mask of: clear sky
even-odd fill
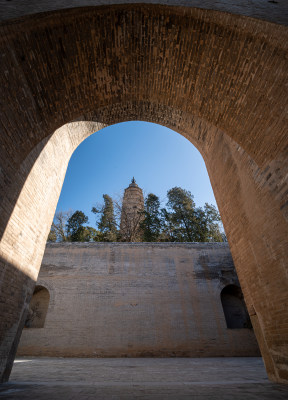
[[[146,122],[133,121],[118,124],[105,128],[86,139],[76,150],[70,160],[62,190],[56,211],[81,210],[89,217],[89,225],[95,226],[95,215],[91,213],[92,206],[101,203],[103,194],[108,194],[113,198],[121,194],[129,184],[133,176],[146,195],[151,192],[157,195],[163,202],[164,207],[167,190],[179,186],[192,192],[197,206],[203,206],[205,202],[211,203],[217,206],[203,159],[199,152],[189,141],[179,134],[162,126]]]

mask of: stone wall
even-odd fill
[[[255,356],[260,353],[252,329],[227,329],[220,296],[221,290],[229,284],[239,284],[228,245],[217,243],[192,243],[186,244],[172,243],[131,243],[69,243],[47,245],[37,284],[45,287],[49,290],[50,302],[44,328],[24,328],[18,350],[18,355],[93,357],[160,356]]]

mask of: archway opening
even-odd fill
[[[221,311],[220,290],[223,281],[239,284],[227,242],[219,244],[207,237],[205,241],[211,243],[189,243],[185,235],[181,236],[183,226],[176,221],[175,226],[170,225],[168,229],[177,230],[177,234],[164,238],[162,231],[150,245],[142,239],[135,243],[122,243],[122,238],[115,244],[117,237],[104,243],[96,238],[73,244],[67,232],[46,248],[39,279],[55,289],[57,302],[53,303],[53,311],[49,319],[51,323],[37,338],[25,331],[19,349],[20,354],[29,356],[29,349],[33,348],[33,355],[87,356],[91,357],[158,356],[254,356],[259,354],[255,338],[250,332],[231,335],[229,342],[225,339],[225,322]],[[58,211],[66,211],[70,208],[89,215],[89,224],[95,229],[100,229],[95,223],[95,215],[88,213],[97,200],[102,200],[102,195],[107,193],[112,196],[130,183],[130,179],[134,175],[139,185],[138,190],[144,189],[145,199],[151,191],[160,197],[171,222],[176,211],[167,207],[166,192],[174,186],[196,193],[194,210],[187,209],[187,221],[194,228],[188,219],[205,213],[199,209],[207,202],[216,204],[203,158],[191,143],[176,132],[155,124],[139,122],[130,122],[106,128],[90,136],[78,147],[70,161],[58,207]],[[201,348],[204,341],[206,345],[205,351]],[[135,187],[135,179],[129,184]],[[81,337],[83,329],[87,333]],[[59,335],[60,330],[67,333]],[[34,347],[32,340],[38,343]]]
[[[175,131],[159,124],[141,121],[130,121],[106,127],[90,136],[81,143],[75,151],[70,159],[56,211],[71,213],[77,210],[82,211],[88,218],[87,224],[97,229],[97,215],[91,211],[93,207],[100,208],[103,203],[103,195],[108,195],[113,199],[116,218],[121,212],[121,207],[124,190],[131,182],[132,177],[136,178],[136,182],[143,190],[144,201],[150,193],[158,197],[160,204],[159,211],[167,206],[167,192],[174,187],[179,187],[191,193],[195,209],[200,208],[204,209],[206,203],[218,209],[205,164],[204,160],[199,150],[184,137]],[[224,228],[219,224],[222,233]]]

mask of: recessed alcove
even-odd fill
[[[245,304],[242,291],[240,287],[236,285],[227,285],[222,289],[221,294],[221,301],[226,322],[227,328],[231,329],[235,329],[252,328],[251,322]]]
[[[27,316],[25,322],[24,328],[30,329],[35,328],[44,328],[46,316],[48,310],[50,297],[49,292],[46,288],[40,285],[36,285],[33,294],[32,298],[29,305]]]

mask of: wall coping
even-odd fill
[[[189,249],[200,248],[206,249],[219,248],[229,248],[229,244],[226,242],[66,242],[52,243],[48,242],[46,245],[46,249],[49,248],[89,248],[112,247],[154,247],[162,248],[175,247],[180,247]]]

